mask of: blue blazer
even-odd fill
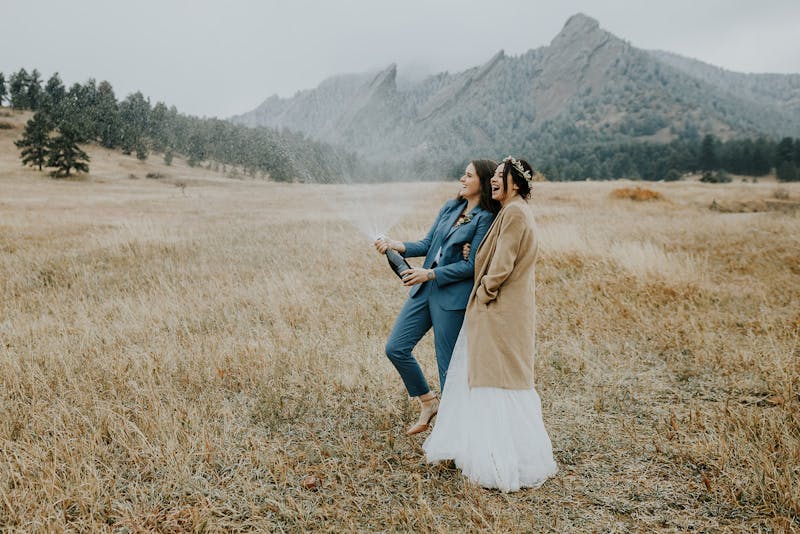
[[[416,257],[425,256],[423,268],[430,268],[440,247],[442,251],[437,266],[433,270],[435,274],[434,280],[413,286],[409,294],[410,298],[415,298],[424,284],[431,284],[429,299],[434,300],[445,310],[465,310],[473,285],[475,254],[494,219],[494,214],[477,206],[470,212],[472,216],[471,220],[454,228],[455,222],[468,201],[461,199],[451,199],[445,203],[425,238],[414,242],[404,242],[406,249],[403,257]],[[470,257],[466,261],[461,253],[464,243],[471,243]]]

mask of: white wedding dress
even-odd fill
[[[490,387],[470,388],[468,384],[468,358],[466,333],[463,326],[457,340],[449,367],[435,426],[423,445],[428,463],[451,459],[470,480],[486,488],[496,488],[506,492],[518,490],[523,487],[538,487],[557,471],[550,440],[542,419],[541,402],[535,389],[515,390]]]

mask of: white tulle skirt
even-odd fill
[[[470,388],[468,384],[468,362],[466,333],[462,326],[448,370],[446,382],[434,428],[423,445],[428,463],[452,459],[470,480],[486,488],[496,488],[506,492],[518,490],[523,487],[538,487],[557,471],[550,440],[542,418],[541,401],[535,389],[515,390],[490,387]]]

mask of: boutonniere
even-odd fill
[[[458,226],[469,223],[472,219],[472,213],[468,213],[463,215],[462,215],[458,218],[456,226],[457,225]]]

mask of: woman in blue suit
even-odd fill
[[[426,430],[438,410],[438,397],[431,391],[412,350],[427,331],[433,328],[435,348],[441,388],[445,385],[446,373],[463,320],[468,299],[473,286],[474,255],[500,207],[499,203],[491,198],[490,180],[498,163],[490,160],[472,160],[465,170],[458,197],[445,203],[425,238],[414,242],[401,242],[382,237],[374,243],[378,251],[384,254],[389,247],[406,257],[426,256],[422,267],[409,269],[403,273],[403,283],[411,289],[387,342],[386,354],[399,373],[410,396],[419,398],[421,412],[417,423],[406,432],[409,436]],[[463,253],[465,244],[470,244],[470,251],[465,260]]]

